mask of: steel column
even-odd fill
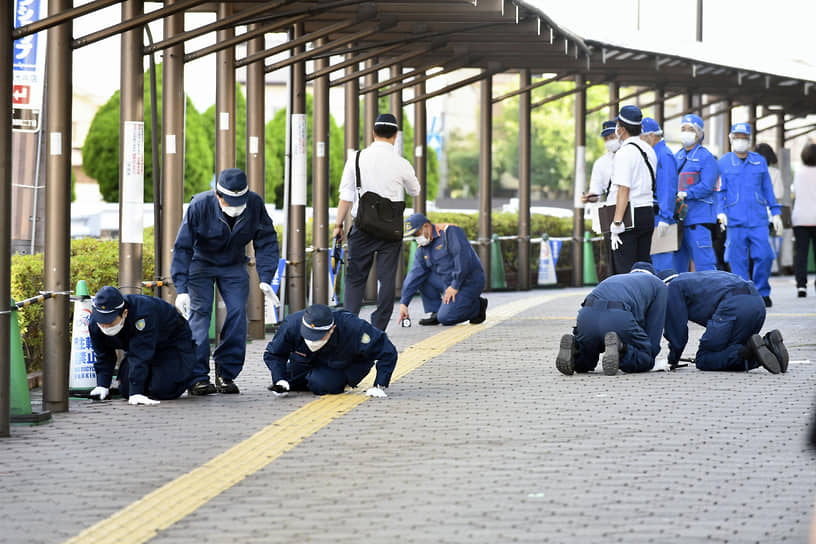
[[[265,193],[265,78],[263,61],[258,61],[247,65],[246,128],[246,171],[249,189],[259,194],[266,202]],[[248,333],[250,338],[262,340],[265,335],[265,314],[264,310],[265,298],[259,287],[259,281],[253,243],[246,246],[246,252],[250,259],[250,286],[247,311],[249,326]],[[264,34],[247,41],[247,54],[251,55],[264,49]],[[249,31],[257,30],[262,25],[255,23],[248,26]]]
[[[10,326],[11,240],[11,192],[12,183],[11,164],[12,142],[12,107],[4,107],[0,113],[0,300],[0,437],[10,436]],[[0,10],[0,65],[2,72],[0,77],[7,83],[0,88],[0,103],[12,105],[12,87],[10,83],[13,78],[13,41],[11,35],[13,27],[13,2],[7,2]]]
[[[70,291],[70,212],[71,170],[71,95],[72,52],[70,46],[72,23],[67,22],[48,30],[46,85],[46,130],[48,134],[46,161],[46,210],[45,223],[46,245],[44,260],[44,288],[49,291]],[[43,384],[43,409],[58,412],[68,411],[68,362],[70,358],[70,337],[68,333],[70,303],[68,297],[55,297],[44,301],[44,337]],[[52,0],[48,6],[49,14],[57,14],[71,7],[71,0]],[[133,244],[138,267],[136,271],[141,272],[141,244]],[[128,263],[124,260],[120,249],[121,270],[126,269]],[[139,119],[143,115],[141,93],[139,94]],[[124,6],[136,8],[133,2],[125,2]],[[141,90],[142,74],[140,70],[139,79]],[[122,97],[127,96],[123,85]]]
[[[397,138],[394,145],[396,151],[399,156],[404,156],[404,134],[403,115],[402,92],[397,92],[389,95],[389,110],[396,117],[398,128]],[[403,252],[400,250],[397,267],[395,273],[395,298],[399,299],[401,295],[401,291],[403,282],[405,265]],[[390,66],[390,74],[391,78],[399,78],[403,72],[402,65],[397,63]]]
[[[345,157],[347,161],[360,146],[359,123],[359,80],[353,79],[344,84],[344,97],[345,101],[344,118],[344,145],[346,150]],[[354,73],[358,70],[358,64],[354,63],[345,70],[346,75],[350,75]],[[345,56],[349,59],[354,57],[354,53],[349,53]],[[353,44],[349,44],[349,48],[353,47]]]
[[[531,94],[529,90],[519,95],[519,204],[518,217],[519,221],[518,230],[519,239],[518,244],[518,266],[517,289],[527,291],[530,287],[530,244],[531,222],[530,214],[531,196]],[[530,88],[531,74],[529,69],[520,70],[519,84],[520,88]]]
[[[575,167],[573,233],[572,286],[577,287],[583,286],[583,268],[584,214],[584,207],[581,196],[586,185],[586,88],[583,76],[579,75],[575,79],[576,89],[580,89],[575,95],[574,109],[575,129]]]
[[[306,260],[305,249],[306,167],[306,103],[305,60],[292,64],[292,111],[291,128],[292,166],[290,200],[287,234],[288,238],[287,273],[287,297],[290,314],[306,307],[305,277]],[[299,23],[294,26],[292,38],[296,39],[304,35],[304,23]],[[293,47],[291,54],[296,55],[304,50],[304,45]]]
[[[420,193],[414,200],[414,207],[415,211],[423,214],[427,213],[427,113],[425,100],[420,100],[414,103],[414,166],[416,175],[420,185]],[[426,92],[426,85],[424,80],[415,86],[414,91],[417,96],[423,96]]]
[[[732,122],[732,103],[730,100],[726,100],[724,105],[725,107],[720,111],[722,127],[721,126],[720,136],[721,140],[720,142],[721,156],[730,151],[729,133]]]
[[[328,285],[329,263],[327,247],[329,247],[329,219],[328,215],[330,183],[329,176],[329,153],[330,145],[329,122],[329,76],[326,75],[313,80],[313,148],[312,152],[313,162],[312,168],[313,180],[312,193],[313,225],[312,284],[312,303],[328,304]],[[329,65],[329,57],[320,57],[314,60],[314,70],[321,70]],[[315,41],[315,48],[327,44],[326,37]]]
[[[364,99],[363,126],[364,142],[364,147],[369,146],[374,140],[373,126],[379,110],[378,105],[378,95],[376,91],[365,92]],[[376,301],[377,297],[376,260],[372,264],[366,285],[364,299],[368,301]],[[366,89],[377,84],[378,76],[376,71],[366,75],[364,80]],[[364,64],[367,68],[375,65],[378,59],[370,59]]]
[[[236,167],[235,111],[236,105],[235,51],[233,46],[217,51],[216,56],[216,128],[215,173],[217,177],[223,169]],[[232,4],[221,2],[217,8],[217,19],[227,19],[232,13]],[[234,37],[235,33],[233,26],[216,31],[217,41],[224,41]]]
[[[757,106],[754,104],[748,104],[748,121],[751,127],[752,134],[750,138],[751,140],[751,147],[753,148],[756,144],[757,118]]]
[[[780,110],[782,111],[777,112],[777,125],[775,142],[775,151],[780,154],[785,145],[785,114],[784,110]]]
[[[662,87],[658,87],[655,92],[654,117],[657,122],[661,128],[665,131],[664,125],[665,117],[665,92]]]
[[[614,119],[618,116],[620,106],[619,102],[620,98],[620,84],[616,82],[612,82],[608,84],[609,90],[609,119]]]
[[[487,291],[491,286],[491,257],[492,215],[492,114],[492,77],[487,69],[483,69],[482,74],[488,74],[480,82],[480,122],[479,145],[480,149],[479,166],[479,194],[480,198],[479,215],[478,246],[479,257],[485,272]]]

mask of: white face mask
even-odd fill
[[[242,214],[246,207],[246,204],[238,206],[222,206],[222,211],[227,215],[234,218]]]
[[[314,353],[324,347],[331,337],[331,335],[329,335],[324,338],[316,341],[305,339],[304,340],[309,350]]]
[[[430,244],[431,240],[423,234],[424,235],[417,236],[415,239],[418,245],[421,246],[426,246]]]
[[[735,153],[739,153],[741,154],[747,152],[749,148],[750,144],[749,140],[740,138],[734,138],[731,142],[732,149]]]
[[[102,333],[108,336],[114,336],[118,334],[123,328],[125,323],[125,318],[124,313],[118,324],[111,326],[107,327],[103,327],[100,323],[97,324]]]
[[[695,132],[681,131],[680,135],[680,139],[681,143],[684,147],[690,147],[694,145],[697,141],[697,136]]]
[[[620,141],[618,140],[608,140],[603,143],[605,147],[608,152],[615,153],[620,147]]]

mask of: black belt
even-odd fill
[[[628,307],[624,303],[616,301],[610,301],[594,299],[590,298],[586,298],[582,304],[582,306],[593,307],[600,310],[605,309],[615,309],[628,310]]]

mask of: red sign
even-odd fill
[[[13,104],[29,104],[30,98],[30,86],[26,85],[18,85],[14,84],[13,87]]]

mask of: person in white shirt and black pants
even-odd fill
[[[338,213],[332,237],[343,238],[343,223],[350,209],[353,218],[357,216],[360,197],[370,191],[393,202],[404,203],[404,192],[416,197],[420,191],[419,182],[410,163],[396,152],[394,146],[399,128],[394,115],[387,113],[378,116],[374,124],[374,140],[369,147],[359,152],[360,189],[357,188],[357,153],[347,158],[340,185]],[[352,225],[348,238],[348,257],[345,279],[344,308],[357,315],[360,309],[366,284],[375,254],[378,286],[377,307],[370,319],[372,324],[380,330],[386,329],[394,307],[396,272],[402,240],[391,241],[378,238]],[[400,230],[403,221],[400,217]]]
[[[632,105],[622,107],[617,118],[616,132],[622,145],[615,155],[610,190],[606,201],[617,205],[610,230],[611,258],[611,274],[628,273],[635,262],[651,262],[651,240],[654,227],[653,197],[657,159],[652,147],[638,137],[641,133],[642,115],[640,109]],[[631,207],[634,219],[632,227],[625,227],[624,222],[627,204]]]

